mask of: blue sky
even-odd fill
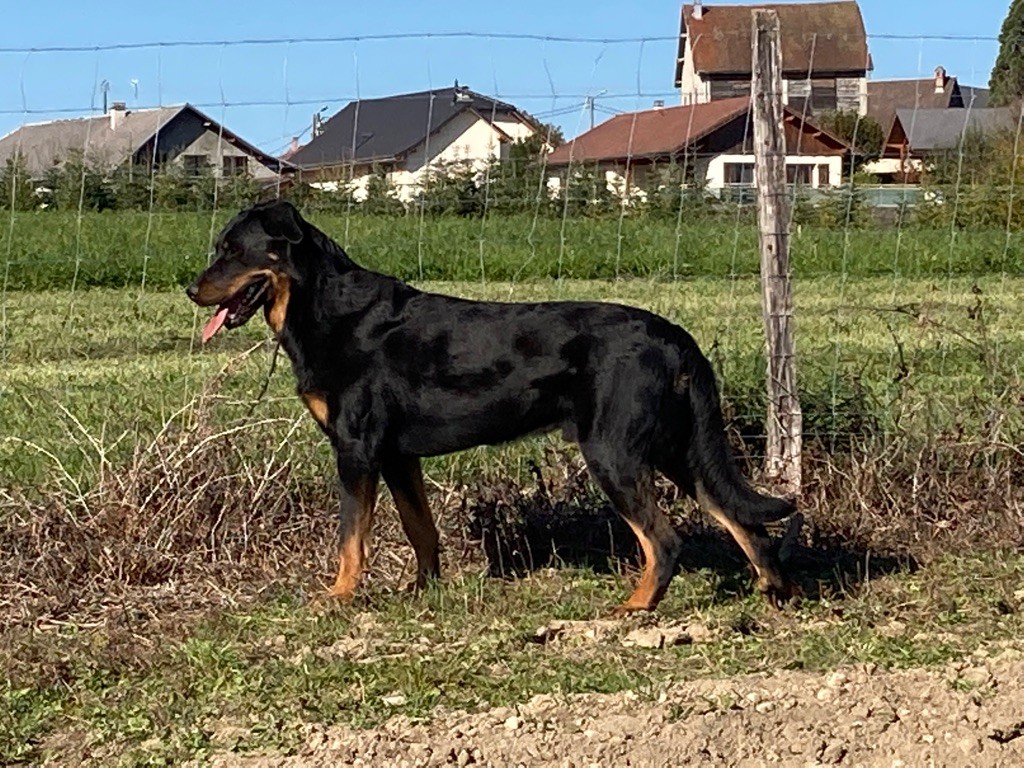
[[[596,94],[598,122],[613,111],[646,108],[658,97],[673,104],[673,71],[680,4],[674,0],[593,0],[564,2],[531,0],[497,3],[408,0],[370,3],[310,0],[301,3],[180,0],[148,4],[94,0],[44,0],[11,4],[0,31],[0,135],[22,123],[101,112],[100,81],[110,82],[110,98],[140,107],[191,101],[250,141],[273,153],[284,149],[290,137],[308,130],[312,113],[324,107],[329,116],[351,99],[448,86],[456,79],[478,91],[499,96],[561,126],[570,137],[589,127],[589,118],[581,107],[586,94]],[[928,76],[938,64],[967,84],[985,85],[997,51],[997,37],[1009,0],[860,0],[877,78]],[[407,39],[247,44],[236,41],[347,37],[467,31],[483,35],[478,38],[415,37]],[[178,41],[228,41],[232,44],[75,51],[28,51],[33,48],[110,46]],[[552,37],[611,39],[633,38],[628,42],[569,42],[550,40],[503,40],[487,34],[518,34]]]

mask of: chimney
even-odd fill
[[[703,11],[702,0],[694,0],[693,8],[692,13],[693,18],[699,20],[703,18]]]
[[[109,114],[110,124],[111,130],[116,130],[123,121],[125,117],[128,113],[126,107],[126,103],[122,101],[116,101],[112,103]]]
[[[943,93],[948,79],[945,70],[941,65],[935,68],[935,93],[939,94]]]
[[[665,101],[662,99],[658,99],[653,102],[653,109],[663,109],[665,105]]]
[[[299,137],[293,136],[288,147],[285,152],[281,155],[281,159],[285,160],[289,160],[302,146],[299,141]]]

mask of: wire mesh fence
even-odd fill
[[[0,458],[4,486],[22,488],[72,479],[83,488],[121,465],[173,420],[188,426],[188,405],[217,382],[217,419],[226,426],[253,412],[268,423],[268,438],[290,436],[285,450],[317,456],[311,475],[330,466],[316,433],[293,398],[288,370],[270,371],[270,333],[256,322],[201,349],[196,340],[202,319],[180,290],[206,265],[217,230],[240,208],[257,199],[286,196],[364,265],[446,293],[511,300],[550,298],[617,300],[658,311],[691,330],[721,375],[732,426],[755,459],[763,443],[764,372],[749,123],[742,96],[724,113],[728,136],[698,123],[705,118],[670,80],[678,36],[606,39],[462,34],[222,41],[2,50],[0,65],[12,74],[0,103],[10,134],[3,140],[0,324]],[[837,81],[829,97],[815,71],[807,71],[808,97],[797,97],[799,76],[786,89],[791,136],[792,247],[801,396],[807,442],[823,456],[900,438],[920,447],[946,442],[991,450],[1020,443],[1017,309],[1024,289],[1016,182],[1020,119],[982,135],[966,116],[982,108],[972,85],[985,78],[979,71],[943,74],[942,93],[960,88],[961,133],[954,145],[922,153],[872,117],[870,82],[860,82],[853,111],[837,110]],[[899,46],[915,96],[899,113],[909,136],[940,90],[931,51],[961,51],[961,61],[985,61],[995,40],[882,36],[869,37],[870,46]],[[440,75],[442,50],[469,47],[490,61],[491,83],[469,89]],[[398,124],[412,114],[421,125],[384,125],[413,135],[402,153],[358,154],[360,145],[380,139],[379,101],[395,105]],[[55,103],[34,93],[42,69],[72,70],[84,88]],[[289,162],[334,130],[340,117],[350,121],[338,162]],[[524,466],[521,454],[505,450],[438,462],[435,471],[469,474],[486,462]],[[123,71],[127,61],[150,75],[125,101],[110,100],[106,71]],[[310,82],[293,75],[308,60],[331,60],[334,80]],[[599,157],[587,149],[590,127],[615,133],[619,146]],[[381,86],[382,61],[417,74]],[[234,76],[243,52],[261,52],[249,78]],[[185,85],[178,70],[195,73],[198,61],[210,76]],[[582,61],[563,74],[551,61]],[[671,119],[679,135],[650,124]]]

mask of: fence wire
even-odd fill
[[[128,104],[132,112],[174,106],[182,95],[181,56],[216,56],[189,102],[214,119],[214,156],[222,158],[230,132],[281,155],[295,137],[312,139],[312,107],[328,118],[349,102],[451,86],[438,48],[464,40],[490,47],[484,77],[492,122],[500,101],[530,112],[545,143],[586,133],[591,117],[627,120],[626,151],[615,178],[586,160],[555,169],[543,153],[523,159],[524,172],[495,146],[496,160],[466,169],[454,161],[404,191],[383,177],[371,200],[344,192],[354,168],[320,190],[304,176],[273,175],[265,180],[223,178],[223,165],[191,175],[152,151],[139,177],[123,178],[93,159],[98,121],[43,179],[9,158],[1,180],[5,216],[0,314],[0,482],[28,486],[45,482],[56,469],[83,482],[104,462],[128,462],[134,450],[198,395],[212,390],[223,420],[246,413],[269,376],[268,394],[256,407],[289,435],[304,414],[292,397],[287,367],[269,374],[272,344],[259,319],[201,349],[195,340],[203,317],[180,289],[206,265],[219,227],[244,204],[259,197],[286,196],[365,265],[445,293],[505,300],[598,299],[645,306],[689,328],[721,374],[731,423],[756,456],[764,414],[764,375],[756,233],[749,178],[711,188],[699,182],[717,153],[689,150],[656,164],[635,152],[639,115],[663,99],[668,110],[682,99],[663,64],[674,61],[677,36],[607,38],[454,33],[128,44],[111,46],[0,49],[0,69],[17,67],[16,87],[0,98],[0,115],[11,132],[44,120],[104,115],[95,95],[121,56],[148,56],[154,77]],[[1019,441],[1020,354],[1024,340],[1014,316],[1024,294],[1022,224],[1016,193],[1021,121],[984,144],[967,129],[934,170],[927,167],[908,184],[879,185],[860,164],[844,165],[840,184],[818,189],[794,185],[791,223],[800,383],[807,443],[833,453],[865,441],[911,435],[921,439]],[[995,49],[994,37],[873,35],[871,46],[899,45],[907,59],[893,74],[923,81],[933,76],[932,49],[969,51],[964,60],[978,62]],[[85,91],[61,103],[37,93],[36,63],[59,58],[62,67],[91,73]],[[280,75],[280,83],[237,85],[237,52],[257,48]],[[332,62],[332,82],[303,82],[297,74],[311,56]],[[417,67],[393,67],[389,89],[381,87],[378,63],[389,55],[404,62],[414,43]],[[813,52],[799,119],[819,120],[811,104]],[[969,72],[948,72],[973,86],[988,78],[974,63]],[[868,120],[858,111],[850,139],[856,144],[867,133]],[[426,128],[428,157],[442,139]],[[529,61],[530,83],[516,71]],[[751,143],[745,122],[740,143]]]

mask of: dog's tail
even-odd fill
[[[710,363],[698,353],[694,358],[688,389],[694,424],[694,434],[689,448],[691,469],[713,499],[740,524],[754,526],[782,519],[792,514],[797,507],[794,501],[763,495],[754,490],[740,472],[731,453],[727,440],[717,384]]]

